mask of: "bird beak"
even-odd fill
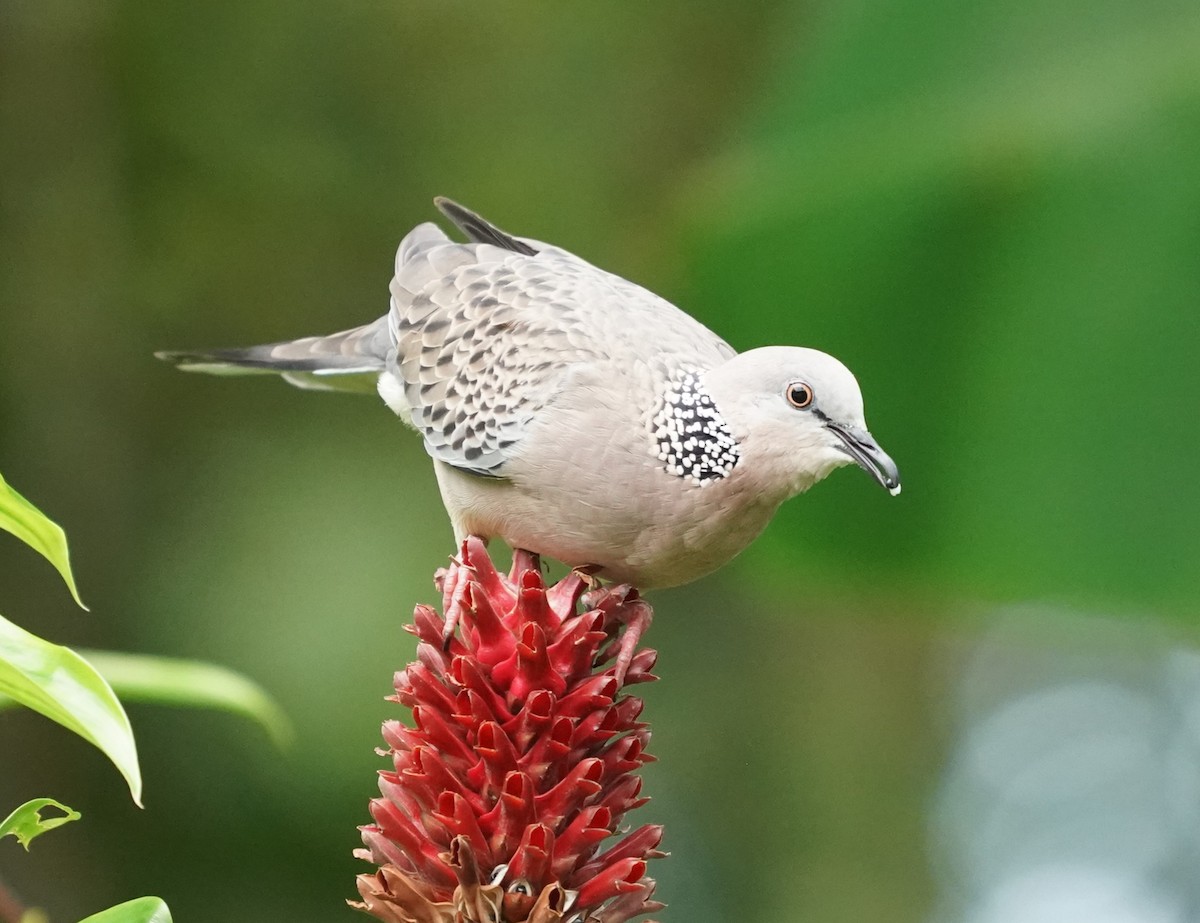
[[[837,436],[841,444],[836,447],[851,457],[856,463],[870,474],[894,497],[901,492],[901,483],[897,465],[888,454],[884,452],[869,432],[864,429],[840,425],[829,421],[825,427]]]

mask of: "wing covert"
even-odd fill
[[[481,475],[499,477],[536,418],[553,401],[571,368],[580,363],[594,364],[619,374],[623,362],[649,358],[646,354],[680,354],[692,365],[711,366],[734,352],[706,328],[664,300],[553,246],[532,254],[486,242],[457,244],[429,224],[417,227],[399,246],[388,324],[396,349],[387,366],[402,388],[409,421],[422,435],[429,455],[450,465]]]

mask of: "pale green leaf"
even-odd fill
[[[64,531],[15,490],[0,475],[0,528],[11,533],[41,554],[57,568],[78,605],[86,609],[79,595],[70,566],[67,541]]]
[[[0,616],[0,694],[37,711],[80,735],[104,752],[127,780],[133,800],[140,805],[142,783],[135,742],[129,722],[120,702],[106,681],[86,660],[70,649],[41,639]]]
[[[259,724],[280,748],[287,746],[292,738],[292,728],[282,709],[259,685],[241,674],[220,666],[198,661],[88,650],[81,652],[111,685],[124,702],[139,702],[219,709],[243,716]]]
[[[172,923],[170,912],[165,902],[156,897],[142,897],[115,906],[88,917],[79,923]]]
[[[80,813],[54,799],[46,798],[39,798],[27,802],[19,807],[0,823],[0,839],[8,835],[14,836],[27,851],[33,839],[40,835],[64,824],[77,820],[81,817]],[[49,807],[56,812],[44,817],[42,812]]]

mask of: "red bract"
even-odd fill
[[[643,701],[621,692],[625,685],[653,680],[654,651],[637,647],[651,609],[630,586],[588,590],[587,578],[575,572],[547,589],[536,557],[517,551],[509,577],[499,574],[478,539],[463,544],[461,559],[439,577],[446,619],[427,606],[417,606],[411,631],[418,636],[417,660],[395,675],[396,701],[412,709],[414,727],[388,720],[382,730],[394,768],[380,773],[380,796],[369,804],[374,823],[361,828],[365,847],[355,854],[380,868],[356,880],[363,901],[352,904],[389,923],[620,923],[663,906],[651,898],[655,883],[646,877],[647,859],[658,857],[663,828],[650,824],[631,831],[621,826],[625,813],[645,803],[635,771],[652,758],[645,752],[651,733],[638,719]]]

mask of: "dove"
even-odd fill
[[[724,565],[761,533],[781,505],[844,465],[858,465],[894,496],[902,489],[897,467],[867,430],[859,382],[841,362],[824,352],[799,346],[769,346],[738,353],[708,328],[663,298],[553,245],[510,235],[464,207],[439,196],[434,203],[469,241],[453,242],[435,223],[421,223],[403,238],[396,255],[388,312],[370,323],[343,332],[244,348],[155,354],[184,370],[222,374],[272,373],[303,389],[373,392],[424,440],[457,541],[474,536],[559,560],[593,576],[645,588],[675,586],[693,581]]]

